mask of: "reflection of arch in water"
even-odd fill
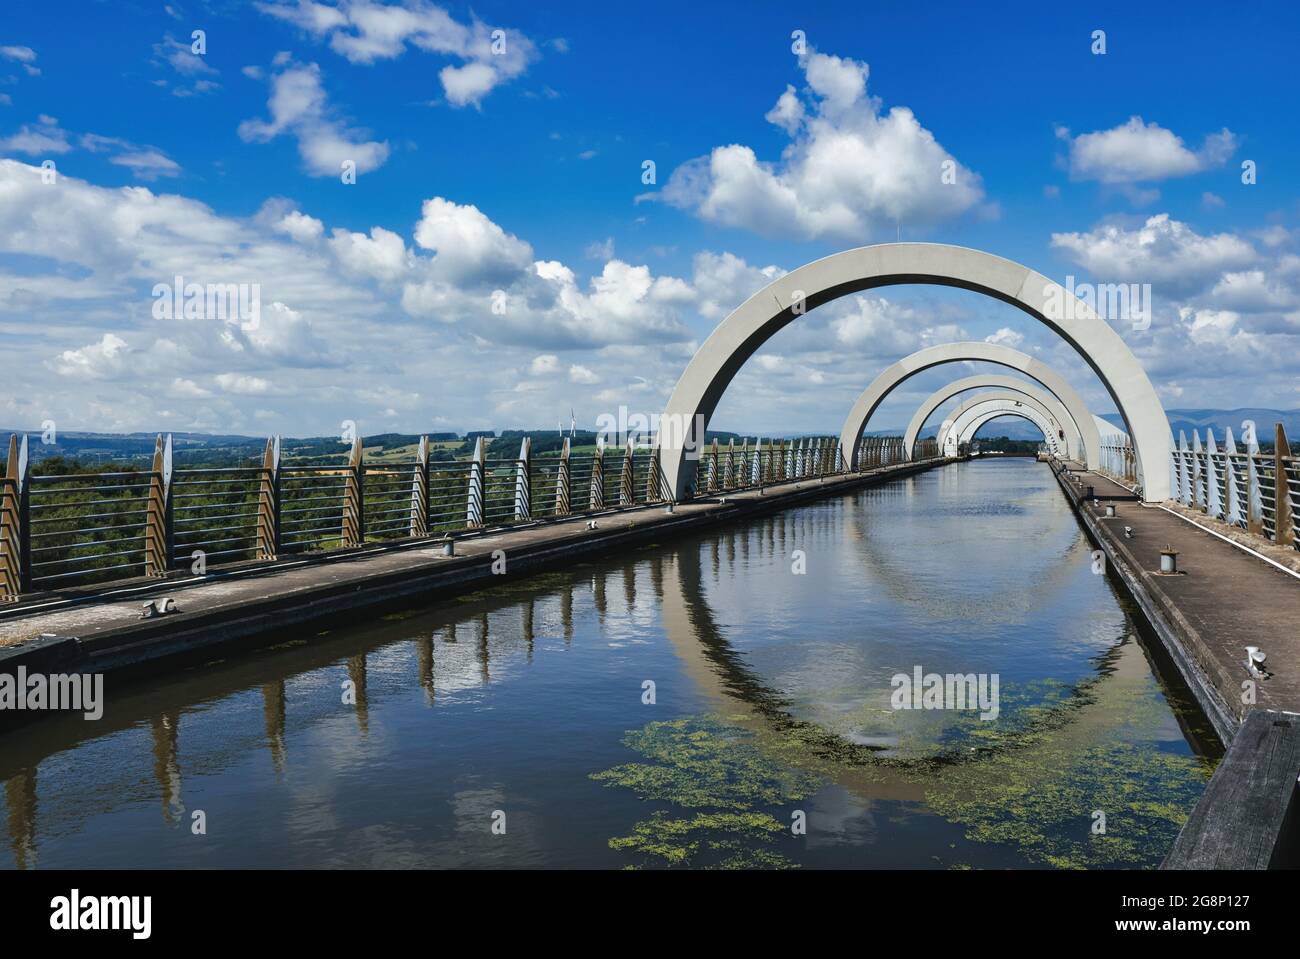
[[[699,546],[686,543],[665,560],[663,623],[670,645],[683,664],[683,670],[712,705],[712,710],[752,733],[755,746],[779,762],[817,773],[866,800],[883,799],[923,802],[931,790],[944,790],[944,779],[925,761],[910,765],[871,762],[874,750],[854,745],[790,714],[786,698],[755,674],[729,640],[703,589]],[[1025,756],[1031,760],[1035,750],[1051,755],[1067,750],[1081,752],[1118,735],[1128,721],[1127,704],[1144,688],[1155,666],[1138,642],[1122,640],[1099,657],[1096,677],[1088,682],[1087,697],[1069,710],[1069,722],[1056,729],[1051,739],[1025,747]],[[988,756],[974,755],[957,759],[973,770],[987,769],[991,782],[998,782],[1005,773],[995,765],[985,765]]]
[[[845,538],[859,547],[853,554],[863,565],[863,573],[882,585],[889,596],[897,602],[913,605],[935,617],[947,617],[952,614],[951,603],[959,600],[948,590],[927,588],[920,585],[909,563],[922,561],[933,567],[948,555],[947,542],[935,541],[931,550],[912,551],[895,549],[889,541],[881,538],[871,527],[882,522],[882,516],[865,507],[872,499],[888,502],[889,497],[905,493],[892,484],[854,493],[853,500],[861,505],[843,526]],[[1038,568],[1039,578],[1027,581],[1015,595],[1003,598],[1001,609],[991,606],[961,607],[967,618],[998,616],[1014,600],[1026,608],[1031,604],[1041,602],[1069,584],[1074,571],[1070,561],[1090,552],[1091,545],[1068,508],[1050,514],[1056,517],[1060,527],[1075,534],[1060,555],[1060,561],[1045,564]],[[909,478],[912,483],[933,482],[960,491],[964,489],[961,471],[978,468],[977,464],[956,464],[945,470]],[[1045,486],[1035,494],[1056,503],[1061,499],[1055,486]],[[967,566],[952,569],[950,581],[964,581],[969,578]],[[889,516],[891,529],[898,530],[901,519],[896,512]],[[955,522],[968,522],[966,513],[955,518]],[[1051,531],[1040,527],[1043,536]]]

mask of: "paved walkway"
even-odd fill
[[[1238,721],[1251,706],[1242,702],[1242,683],[1253,678],[1245,666],[1247,645],[1259,646],[1267,655],[1267,677],[1256,679],[1256,706],[1300,713],[1300,580],[1278,569],[1164,509],[1139,503],[1129,490],[1102,476],[1084,471],[1076,474],[1082,487],[1092,486],[1100,506],[1087,502],[1083,507],[1106,536],[1106,543],[1127,563],[1139,582],[1183,635],[1189,652]],[[1167,545],[1177,551],[1178,575],[1159,575],[1161,549]],[[1115,504],[1117,516],[1112,520],[1104,517],[1106,503]],[[1219,525],[1198,514],[1192,518],[1208,528]],[[1256,542],[1255,547],[1270,554],[1268,544]]]

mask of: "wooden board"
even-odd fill
[[[1296,822],[1300,815],[1300,801],[1297,797],[1297,777],[1300,773],[1300,715],[1267,710],[1249,711],[1194,811],[1181,831],[1162,869],[1257,869],[1295,867],[1300,856]]]

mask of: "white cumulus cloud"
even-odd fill
[[[315,63],[301,65],[289,63],[271,78],[271,96],[268,101],[270,120],[250,119],[239,124],[238,133],[247,142],[267,142],[287,132],[297,137],[299,152],[306,170],[312,176],[339,176],[345,161],[354,162],[357,173],[369,172],[383,165],[390,153],[389,143],[365,139],[366,133],[351,128],[333,113],[322,84],[320,68]]]
[[[460,61],[443,67],[438,73],[447,101],[455,107],[478,105],[496,87],[524,73],[528,65],[538,56],[535,44],[519,31],[487,25],[475,17],[462,24],[445,9],[425,0],[408,0],[393,4],[359,0],[345,0],[337,5],[301,0],[294,2],[260,2],[255,5],[262,12],[292,24],[317,39],[328,39],[331,49],[356,65],[397,58],[410,47]]]
[[[716,147],[710,154],[678,166],[657,198],[691,211],[709,221],[771,235],[863,241],[900,221],[910,226],[924,226],[961,215],[980,205],[984,196],[980,178],[950,155],[907,107],[897,106],[883,112],[881,102],[867,93],[867,63],[810,51],[800,62],[807,82],[803,96],[790,85],[765,117],[792,137],[778,162],[763,161],[750,146],[733,144]]]

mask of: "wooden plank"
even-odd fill
[[[1267,710],[1249,711],[1201,799],[1181,831],[1161,868],[1170,869],[1263,869],[1296,866],[1297,818],[1300,814],[1300,803],[1297,799],[1297,777],[1300,773],[1300,715]]]

